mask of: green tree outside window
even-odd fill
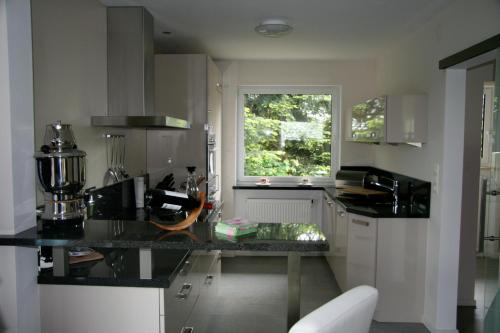
[[[244,176],[284,176],[331,177],[332,96],[328,94],[244,94],[244,141],[245,157]]]

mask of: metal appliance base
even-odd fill
[[[288,300],[287,323],[287,329],[289,330],[295,323],[299,321],[300,317],[300,290],[301,268],[301,254],[297,252],[289,252],[288,255],[287,269],[288,273]]]
[[[65,220],[70,224],[75,224],[68,221],[77,221],[79,219],[83,221],[85,212],[84,210],[85,206],[83,198],[73,198],[73,199],[57,201],[58,200],[50,200],[45,202],[45,206],[44,211],[42,215],[42,219],[48,221],[54,221],[54,225],[61,224],[65,224]]]

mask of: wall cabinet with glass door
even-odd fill
[[[351,129],[350,134],[346,139],[350,141],[372,143],[407,143],[411,144],[424,143],[427,141],[427,96],[422,94],[414,95],[386,95],[369,99],[352,107],[351,114]]]

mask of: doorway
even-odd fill
[[[498,70],[496,58],[497,52],[492,52],[493,58],[478,64],[473,62],[465,65],[466,73],[466,87],[465,110],[462,201],[458,297],[457,327],[461,333],[494,332],[500,331],[500,322],[488,326],[486,318],[500,317],[500,314],[494,313],[499,284],[498,264],[499,258],[499,243],[496,238],[500,235],[500,150],[499,139],[500,127],[495,100],[496,89],[495,74]],[[489,236],[494,237],[489,240],[484,239]]]

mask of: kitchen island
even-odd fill
[[[98,220],[90,219],[85,221],[82,228],[69,228],[65,230],[48,231],[35,227],[14,235],[0,235],[0,245],[9,246],[26,246],[30,247],[47,246],[53,248],[53,268],[39,273],[39,284],[70,285],[162,288],[163,292],[163,316],[167,328],[169,317],[165,314],[168,307],[167,298],[175,291],[174,296],[181,299],[188,296],[195,288],[189,283],[182,282],[178,287],[175,281],[184,279],[190,270],[196,270],[194,266],[205,267],[206,271],[215,265],[217,255],[210,257],[205,254],[222,250],[253,251],[288,251],[288,327],[292,326],[300,318],[300,258],[302,253],[307,252],[328,251],[329,245],[321,231],[316,225],[296,224],[259,224],[257,233],[252,236],[236,240],[214,233],[215,224],[201,220],[183,231],[166,232],[141,219],[129,220]],[[103,262],[76,270],[69,265],[68,249],[74,247],[92,247],[106,254],[121,251],[122,259],[115,269]],[[211,284],[212,275],[208,274],[202,284]],[[197,258],[192,268],[186,267],[191,264],[189,258],[193,256]]]

